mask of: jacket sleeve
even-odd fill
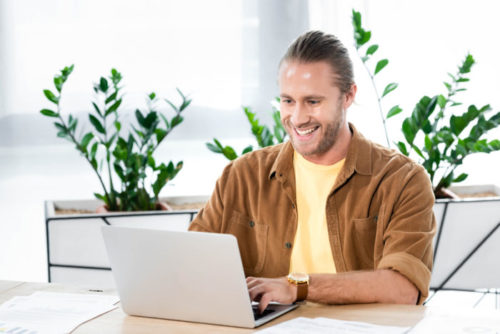
[[[433,248],[432,243],[436,228],[436,224],[433,211],[434,197],[430,181],[424,169],[419,165],[412,164],[414,168],[403,178],[401,191],[392,209],[392,214],[383,235],[384,248],[382,258],[376,267],[380,269],[392,269],[403,275],[413,283],[420,292],[418,303],[422,304],[428,296],[431,275],[433,256]]]
[[[204,208],[201,209],[195,218],[194,218],[189,227],[189,231],[210,232],[221,233],[223,228],[224,206],[224,202],[223,198],[231,169],[232,163],[228,163],[219,179],[217,180],[215,188],[210,199],[207,203]]]

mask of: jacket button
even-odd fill
[[[254,221],[250,221],[249,224],[250,227],[254,227],[255,225]]]
[[[286,248],[290,249],[292,246],[293,245],[289,242],[286,242],[285,245]]]

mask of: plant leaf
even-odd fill
[[[108,104],[115,99],[116,99],[118,92],[119,91],[116,91],[108,97],[106,98],[105,103],[106,104]]]
[[[421,158],[425,160],[425,158],[423,154],[419,148],[417,146],[413,145],[412,144],[412,148]]]
[[[405,144],[403,142],[399,142],[398,141],[397,146],[401,153],[407,156],[409,155],[409,153],[407,149]]]
[[[191,103],[193,101],[190,99],[186,100],[185,100],[180,107],[179,110],[181,112],[187,108]]]
[[[464,181],[468,176],[469,175],[465,173],[461,173],[459,176],[454,179],[453,180],[452,182],[456,183]]]
[[[89,119],[92,124],[97,131],[102,134],[106,134],[104,133],[106,132],[102,124],[94,115],[90,114],[89,115]]]
[[[462,64],[459,68],[459,73],[461,74],[465,74],[470,72],[471,71],[471,67],[474,65],[475,61],[472,55],[471,54],[467,54],[465,59]]]
[[[90,142],[94,137],[94,135],[90,132],[88,132],[82,139],[80,143],[80,145],[86,153],[87,147]]]
[[[55,76],[53,80],[54,82],[54,84],[58,92],[60,93],[62,89],[63,82],[63,78],[60,76]]]
[[[245,148],[244,149],[241,154],[242,155],[243,155],[252,151],[253,151],[253,149],[252,145],[250,145]]]
[[[412,123],[412,122],[411,118],[407,118],[403,121],[402,126],[402,130],[404,135],[407,142],[407,143],[412,144],[414,139],[416,135],[416,131],[414,130],[415,126]]]
[[[443,95],[439,95],[437,99],[437,102],[441,109],[445,108],[447,101],[447,100]]]
[[[95,110],[98,114],[99,115],[102,117],[102,114],[99,108],[95,102],[92,102],[93,106]]]
[[[50,90],[46,89],[42,91],[47,99],[55,104],[58,104],[59,102],[59,98],[54,95]]]
[[[217,146],[212,144],[212,143],[207,142],[206,145],[209,150],[215,153],[222,153],[222,149],[221,148]]]
[[[432,142],[429,137],[428,135],[425,135],[424,139],[425,147],[426,151],[429,152],[432,150]]]
[[[447,82],[443,82],[443,83],[449,92],[451,92],[452,88],[451,84]]]
[[[166,137],[168,133],[167,131],[163,129],[158,128],[155,130],[156,140],[157,138],[157,143],[159,143]]]
[[[396,83],[389,83],[385,88],[383,92],[382,97],[386,96],[386,95],[395,90],[398,86],[398,84]]]
[[[387,59],[382,59],[377,63],[374,74],[375,75],[381,71],[389,62]]]
[[[400,105],[396,105],[391,108],[387,114],[386,119],[388,119],[402,112],[403,110],[398,106]]]
[[[235,151],[232,147],[228,146],[225,146],[222,151],[223,154],[227,159],[232,160],[236,159],[238,157]]]
[[[171,102],[170,100],[166,99],[165,100],[175,112],[179,113],[180,112],[176,105]]]
[[[95,158],[98,148],[98,142],[96,142],[92,145],[90,153],[91,160],[95,160]],[[96,162],[97,164],[97,161]]]
[[[107,198],[103,195],[96,193],[94,193],[94,196],[98,199],[102,201],[107,205],[109,205],[109,202]]]
[[[367,48],[366,52],[367,57],[368,55],[372,55],[377,51],[379,46],[375,44],[368,47],[368,50]]]
[[[59,115],[58,113],[48,109],[43,109],[39,111],[41,112],[40,113],[46,116],[51,117],[58,117]]]
[[[105,115],[106,116],[107,116],[113,112],[114,112],[118,109],[122,102],[122,99],[119,99],[110,107],[106,110]]]
[[[171,128],[173,128],[179,124],[183,121],[183,117],[179,115],[174,116],[171,120]]]
[[[101,77],[100,80],[99,84],[99,88],[102,92],[106,93],[109,87],[108,82],[106,79],[107,78]]]

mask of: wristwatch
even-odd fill
[[[309,282],[309,275],[304,273],[290,273],[287,277],[289,283],[293,284],[297,286],[297,297],[296,301],[302,301],[306,299],[307,298]]]

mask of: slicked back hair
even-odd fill
[[[342,93],[347,93],[354,83],[352,63],[347,50],[336,36],[319,31],[310,31],[298,37],[290,46],[280,62],[280,67],[283,62],[290,61],[295,61],[305,63],[310,63],[324,61],[330,64],[336,77],[334,83],[338,86]]]

